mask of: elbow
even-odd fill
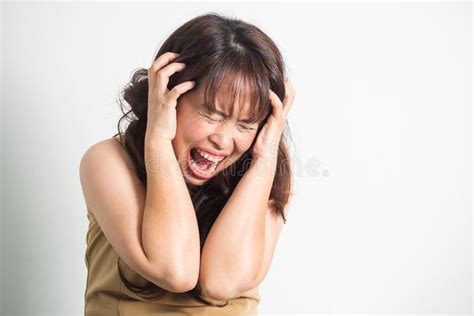
[[[166,274],[166,278],[167,288],[164,289],[174,293],[184,293],[191,290],[196,286],[197,282],[197,277],[194,277],[191,273],[174,272],[170,272]]]
[[[170,291],[176,293],[182,293],[187,292],[191,290],[195,287],[197,283],[198,282],[191,278],[178,278],[174,277],[170,279]]]
[[[198,273],[189,273],[185,274],[182,274],[182,277],[179,277],[179,274],[175,274],[174,280],[173,285],[174,283],[175,292],[178,293],[183,293],[191,290],[196,287],[198,280]]]
[[[183,293],[187,292],[191,290],[196,286],[196,282],[191,281],[187,280],[182,280],[184,281],[177,281],[173,282],[172,287],[170,290],[171,292],[176,293]]]
[[[235,294],[233,290],[232,289],[225,286],[225,282],[212,283],[212,282],[205,281],[201,281],[199,282],[202,294],[202,295],[213,300],[224,301],[229,300],[235,296]]]
[[[231,275],[237,275],[234,273],[229,274],[226,276],[219,277],[215,275],[210,274],[206,271],[201,271],[198,281],[201,292],[202,295],[213,300],[226,301],[238,297],[242,293],[252,288],[250,285],[254,283],[253,279],[249,279],[252,274],[247,274],[243,273],[244,277],[234,278],[228,277]]]

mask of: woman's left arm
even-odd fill
[[[274,92],[270,90],[270,98],[272,105],[272,113],[257,137],[253,150],[253,159],[251,165],[238,184],[213,225],[205,241],[201,255],[199,283],[204,295],[217,300],[226,300],[255,287],[263,280],[269,268],[275,247],[283,225],[283,220],[269,206],[269,197],[275,175],[277,164],[278,145],[284,128],[288,111],[292,104],[295,95],[293,88],[289,82],[285,81],[285,96],[283,103]]]

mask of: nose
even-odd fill
[[[217,125],[213,132],[209,137],[210,141],[216,146],[216,149],[220,150],[224,150],[232,148],[233,137],[233,133],[232,128],[230,125],[225,122],[221,122],[223,123]]]

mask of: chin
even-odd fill
[[[197,186],[201,186],[205,184],[208,180],[198,180],[193,178],[186,175],[185,178],[185,182],[189,184]]]

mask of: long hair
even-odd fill
[[[233,164],[199,187],[186,182],[196,214],[199,228],[201,251],[207,236],[214,222],[240,180],[248,169],[252,158],[252,149],[259,132],[266,122],[272,110],[268,89],[273,90],[282,101],[285,95],[284,77],[285,73],[283,59],[279,50],[273,41],[257,27],[241,20],[212,13],[208,13],[193,18],[178,28],[165,40],[154,59],[155,60],[165,52],[174,52],[181,55],[173,62],[184,62],[187,66],[184,70],[174,74],[169,78],[168,89],[172,89],[177,84],[190,80],[196,81],[196,88],[206,78],[205,100],[215,101],[224,88],[230,97],[230,109],[234,105],[234,101],[242,88],[242,82],[250,87],[251,115],[254,122],[258,123],[257,136],[249,149]],[[118,123],[118,134],[121,142],[132,161],[138,176],[145,187],[147,178],[144,160],[144,141],[147,123],[148,69],[140,68],[134,72],[130,81],[121,92],[120,106],[123,114]],[[292,179],[287,139],[289,131],[287,124],[279,143],[277,159],[277,169],[273,182],[268,203],[272,210],[286,222],[284,210],[289,201]],[[150,282],[142,287],[134,286],[123,275],[119,268],[120,278],[130,290],[147,299],[157,299],[166,294],[165,290]],[[211,304],[200,296],[201,290],[198,285],[186,293],[207,304]],[[125,132],[121,133],[120,125],[123,120],[127,120],[129,124]],[[123,100],[129,105],[129,110],[124,104]],[[205,102],[212,105],[216,102]]]

